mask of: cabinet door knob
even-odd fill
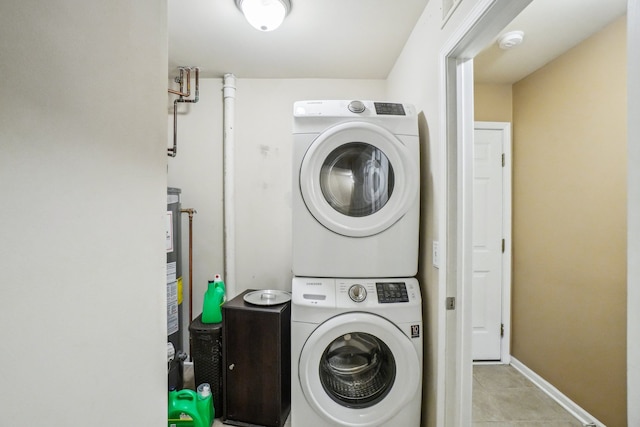
[[[235,366],[235,364],[230,364],[232,365],[229,365],[228,369],[231,370],[233,370]]]

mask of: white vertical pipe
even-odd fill
[[[235,173],[234,160],[234,119],[236,84],[236,79],[234,75],[230,73],[224,75],[223,86],[223,162],[223,180],[224,184],[223,195],[224,214],[223,215],[224,237],[224,279],[226,287],[227,298],[230,299],[236,296],[235,269],[235,248],[236,244],[235,239],[235,182],[234,177]]]

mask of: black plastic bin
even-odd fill
[[[201,322],[201,314],[189,325],[191,355],[193,362],[195,387],[203,383],[209,383],[212,391],[215,413],[215,418],[222,417],[222,406],[223,400],[222,393],[223,389],[222,362],[222,323],[206,324]]]

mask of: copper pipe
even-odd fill
[[[194,67],[195,73],[195,90],[194,99],[184,99],[180,98],[179,102],[192,103],[197,103],[199,100],[199,69],[198,67]],[[188,79],[187,84],[187,92],[190,93],[190,82]],[[187,75],[188,77],[189,75],[189,71]]]
[[[189,293],[189,321],[191,322],[193,319],[193,285],[193,259],[192,255],[193,251],[192,236],[192,225],[193,215],[197,213],[196,209],[189,208],[187,209],[181,209],[181,213],[187,213],[189,217],[189,283],[188,287]]]
[[[180,85],[180,89],[178,90],[168,89],[168,92],[183,97],[190,97],[190,74],[191,68],[187,67],[180,67],[180,75],[178,81]],[[183,92],[183,82],[184,84],[183,73],[186,69],[187,92]]]
[[[197,103],[199,99],[199,68],[194,66],[195,72],[195,94],[194,99],[185,99],[184,96],[189,97],[191,92],[190,75],[191,67],[181,67],[179,80],[180,86],[180,92],[169,89],[169,92],[180,96],[174,102],[174,115],[173,138],[173,147],[167,149],[168,151],[168,156],[175,157],[177,153],[177,103]],[[182,93],[184,81],[183,76],[183,70],[186,70],[187,88],[187,93]]]

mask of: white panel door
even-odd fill
[[[503,214],[504,210],[503,189],[503,159],[505,135],[506,129],[485,127],[477,122],[474,134],[473,236],[473,251],[472,308],[472,352],[474,360],[501,360],[503,312]]]

